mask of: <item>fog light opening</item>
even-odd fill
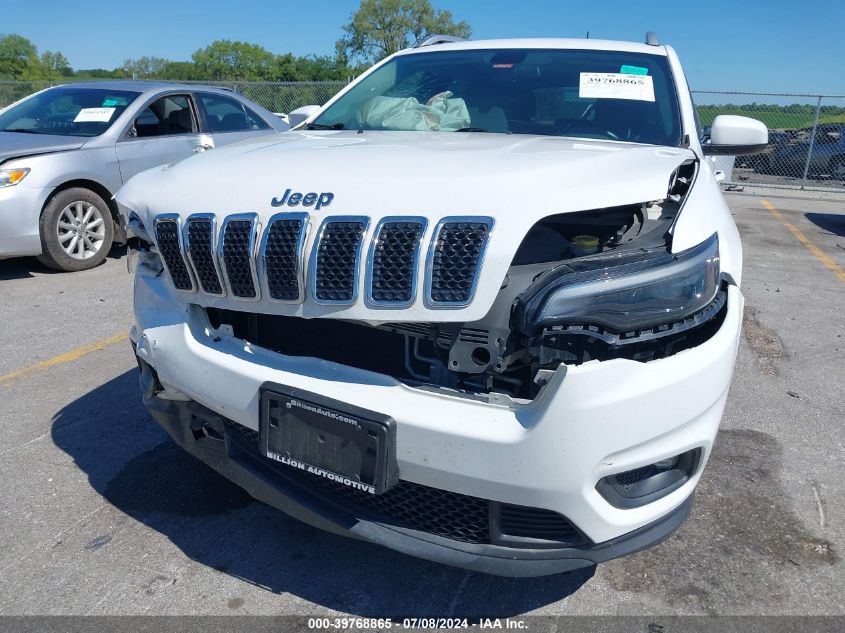
[[[681,454],[660,460],[651,464],[605,477],[597,483],[596,490],[614,507],[625,509],[639,507],[660,499],[683,485],[696,471],[700,459],[701,449],[697,448]]]
[[[674,468],[678,464],[680,460],[680,456],[674,456],[674,457],[658,461],[653,464],[654,467],[659,470],[668,470]]]

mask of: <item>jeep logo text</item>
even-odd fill
[[[271,204],[274,208],[286,205],[290,207],[295,207],[301,205],[305,207],[309,207],[313,206],[317,211],[324,206],[330,205],[334,198],[334,194],[329,192],[320,193],[312,192],[303,194],[298,192],[292,193],[291,189],[287,189],[281,198],[273,198]]]

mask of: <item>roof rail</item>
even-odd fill
[[[657,33],[653,31],[647,31],[646,36],[645,43],[650,46],[660,46],[659,38]]]
[[[417,48],[434,45],[466,41],[466,38],[456,37],[458,36],[442,35],[435,34],[418,40],[413,46],[413,48]]]

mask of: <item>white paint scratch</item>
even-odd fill
[[[826,523],[826,517],[823,504],[821,498],[816,481],[810,481],[811,485],[814,495],[819,515],[819,519],[820,527],[824,530]]]

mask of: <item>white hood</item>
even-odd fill
[[[363,246],[366,254],[375,226],[383,216],[408,215],[427,217],[429,226],[422,242],[425,250],[435,225],[442,217],[459,215],[490,216],[495,220],[473,302],[461,310],[429,309],[419,300],[409,309],[376,309],[365,306],[360,297],[353,306],[283,305],[261,301],[250,305],[249,310],[281,314],[389,321],[474,321],[484,316],[492,304],[519,244],[533,224],[549,215],[659,200],[666,196],[671,172],[695,154],[685,149],[551,137],[478,133],[370,132],[343,131],[339,132],[293,132],[277,137],[267,137],[204,153],[170,167],[152,169],[131,179],[116,196],[122,205],[139,213],[149,227],[154,216],[163,213],[216,213],[219,223],[227,214],[256,212],[264,226],[270,216],[285,210],[310,213],[311,234],[306,245],[306,262],[316,226],[326,217],[337,215],[362,215],[370,217],[370,228]],[[289,189],[295,192],[333,193],[332,202],[320,209],[271,205]],[[201,292],[187,301],[243,309],[243,301],[205,296]]]

